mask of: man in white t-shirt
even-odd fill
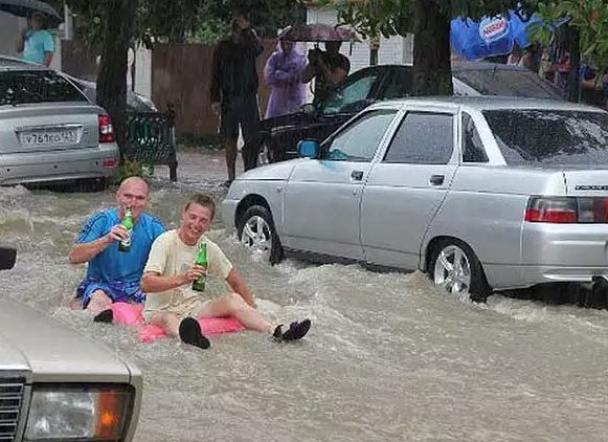
[[[309,319],[292,322],[288,330],[283,331],[282,325],[273,326],[255,308],[254,300],[243,277],[236,270],[217,245],[203,235],[211,225],[215,212],[215,203],[208,195],[196,194],[185,203],[180,228],[169,231],[159,236],[152,246],[141,282],[141,289],[148,294],[143,314],[147,321],[161,327],[169,335],[180,338],[184,342],[204,349],[210,346],[209,340],[202,333],[197,318],[232,316],[239,320],[247,329],[269,333],[278,341],[289,341],[301,339],[309,330],[311,323]],[[234,293],[210,299],[206,294],[192,290],[192,283],[205,274],[222,277],[231,288]],[[207,244],[208,269],[194,264],[202,242]]]

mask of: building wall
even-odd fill
[[[18,35],[22,26],[25,26],[25,20],[21,20],[13,15],[4,12],[0,12],[0,54],[16,57],[17,55],[15,48]]]
[[[153,52],[142,46],[135,49],[135,76],[134,91],[139,94],[151,100],[152,98],[152,60]]]

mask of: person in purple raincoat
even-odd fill
[[[264,77],[266,84],[272,88],[266,112],[265,118],[270,118],[291,113],[298,111],[305,101],[305,85],[300,82],[300,74],[304,69],[306,65],[306,58],[294,46],[293,42],[284,40],[280,40],[275,51],[267,61],[264,71]]]

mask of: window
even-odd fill
[[[484,163],[489,161],[485,151],[483,144],[476,128],[473,119],[469,114],[463,113],[462,124],[462,135],[463,157],[463,162],[468,163]]]
[[[483,95],[494,95],[515,96],[563,100],[563,94],[559,89],[549,82],[543,79],[535,72],[524,69],[498,65],[494,68],[483,67],[478,69],[453,69],[453,76],[475,90]]]
[[[414,112],[409,112],[401,124],[390,145],[384,160],[385,163],[437,164],[447,164],[452,156],[453,148],[453,116],[449,114]]]
[[[328,152],[324,159],[342,161],[371,161],[388,127],[396,114],[396,110],[377,110],[366,113],[344,130],[336,135],[331,141]]]
[[[402,68],[398,68],[391,70],[386,81],[386,85],[383,92],[383,98],[385,100],[405,97],[410,95],[412,90],[412,70],[408,67],[404,67]]]
[[[8,71],[0,72],[0,105],[10,105],[36,103],[63,102],[86,102],[87,100],[83,94],[63,77],[52,71],[36,70],[30,71]]]
[[[574,111],[545,109],[533,110],[495,110],[483,112],[506,162],[510,165],[589,165],[606,164],[608,160],[608,114],[604,112]]]
[[[355,113],[368,106],[366,101],[377,78],[377,74],[375,73],[372,75],[365,76],[347,85],[342,89],[338,90],[331,95],[324,104],[321,113],[325,115],[350,112]]]

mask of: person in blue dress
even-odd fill
[[[117,207],[101,211],[93,215],[86,221],[69,254],[69,262],[74,265],[87,264],[86,277],[78,287],[76,299],[71,304],[72,308],[84,308],[96,314],[107,309],[115,302],[123,302],[143,304],[146,298],[140,287],[140,281],[153,241],[166,230],[162,222],[144,211],[150,199],[149,188],[146,182],[138,177],[130,177],[123,181],[116,193]],[[130,251],[126,252],[119,251],[119,242],[127,237],[127,231],[120,223],[125,214],[127,207],[131,208],[134,224]]]
[[[50,32],[46,30],[44,14],[35,12],[29,21],[29,26],[21,31],[17,44],[17,52],[22,54],[22,58],[26,61],[31,62],[49,67],[52,60],[55,48],[54,39]]]

